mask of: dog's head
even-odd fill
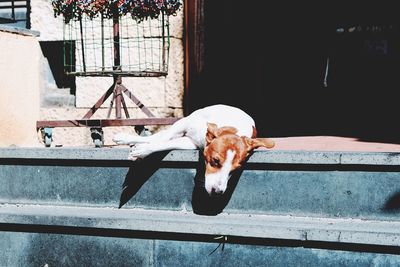
[[[255,128],[254,130],[253,138],[237,135],[237,129],[232,127],[227,127],[227,126],[219,128],[214,123],[208,123],[208,127],[206,137],[206,145],[204,151],[205,165],[205,188],[209,194],[220,194],[224,193],[227,187],[228,181],[232,173],[243,165],[252,151],[259,147],[263,147],[270,148],[274,147],[274,143],[271,139],[265,138],[255,138]]]

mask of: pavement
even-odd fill
[[[362,141],[356,138],[351,137],[331,136],[300,136],[298,137],[278,137],[272,138],[276,144],[273,150],[293,150],[316,151],[343,151],[366,152],[400,152],[400,144],[393,143],[375,142]]]

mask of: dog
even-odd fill
[[[269,138],[257,138],[257,133],[254,120],[246,113],[242,110],[238,108],[226,105],[219,104],[202,108],[195,111],[189,115],[177,121],[167,129],[149,136],[137,136],[124,133],[119,133],[114,136],[113,140],[116,144],[123,145],[132,145],[130,152],[129,159],[134,160],[145,157],[155,152],[177,149],[199,149],[203,151],[205,162],[205,188],[209,195],[214,194],[223,194],[227,187],[228,182],[232,172],[240,168],[245,162],[254,149],[261,147],[268,148],[273,148],[275,144],[273,140]]]

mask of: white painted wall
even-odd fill
[[[40,92],[41,82],[40,76],[42,71],[41,58],[42,54],[36,37],[23,35],[15,33],[0,30],[0,110],[0,146],[11,146],[30,147],[39,145],[38,137],[36,131],[36,122],[39,118],[40,104],[39,96]]]

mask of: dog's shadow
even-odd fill
[[[193,187],[191,204],[194,213],[200,215],[217,215],[223,211],[228,204],[236,187],[244,168],[237,169],[232,175],[228,183],[228,187],[224,194],[220,195],[209,195],[205,189],[204,184],[205,165],[202,153],[199,153],[199,158],[196,164],[196,173],[194,179],[194,187]],[[150,155],[143,159],[133,161],[130,167],[123,183],[120,198],[119,208],[126,204],[140,189],[146,182],[162,165],[162,161],[169,152],[158,152]]]
[[[159,169],[164,158],[168,153],[168,151],[164,152],[154,153],[150,155],[143,159],[138,159],[132,162],[127,173],[124,181],[122,187],[122,191],[120,197],[119,209],[126,204],[140,189],[153,174]]]
[[[223,211],[228,204],[236,187],[240,177],[243,171],[243,167],[235,171],[232,175],[228,182],[228,185],[226,190],[223,194],[219,195],[209,195],[204,186],[205,182],[205,167],[204,158],[200,152],[199,159],[196,170],[196,174],[194,178],[194,186],[192,194],[192,206],[194,214],[203,215],[217,215]]]

